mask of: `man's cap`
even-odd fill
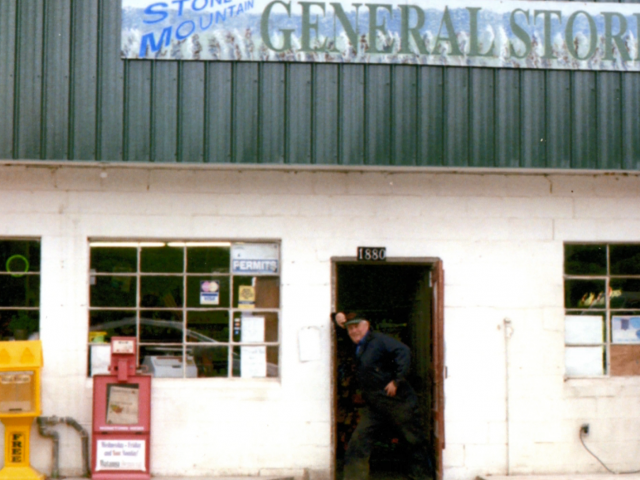
[[[346,326],[348,325],[357,324],[361,322],[362,321],[367,321],[367,319],[362,315],[356,312],[350,312],[345,315],[347,320],[346,321],[344,325]]]

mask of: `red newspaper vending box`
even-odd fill
[[[136,337],[113,337],[111,341],[111,361],[108,375],[94,375],[93,411],[92,470],[92,479],[97,480],[150,480],[150,402],[151,376],[137,373],[136,348]]]

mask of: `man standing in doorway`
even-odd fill
[[[369,321],[362,316],[354,313],[345,314],[341,312],[335,315],[336,324],[346,329],[350,338],[356,346],[356,378],[366,405],[362,410],[359,422],[349,442],[345,457],[344,480],[367,480],[369,472],[369,461],[376,434],[383,427],[392,426],[402,436],[408,445],[410,458],[409,473],[410,478],[416,480],[426,480],[432,478],[432,470],[426,448],[426,441],[419,412],[417,395],[406,379],[410,366],[410,348],[391,337],[371,330]]]

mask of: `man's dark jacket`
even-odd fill
[[[395,401],[403,401],[416,395],[406,379],[411,363],[411,355],[409,347],[389,336],[373,331],[369,331],[364,339],[356,356],[356,375],[364,400],[371,406],[375,408],[384,399],[386,404],[389,399],[384,389],[392,380],[396,382],[397,390]]]

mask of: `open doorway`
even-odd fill
[[[430,447],[429,455],[433,460],[438,478],[442,478],[441,450],[444,446],[442,374],[442,269],[440,260],[394,261],[389,259],[385,262],[358,262],[351,260],[334,260],[334,311],[358,311],[370,320],[372,329],[394,337],[410,347],[412,354],[412,365],[409,380],[419,396],[423,424]],[[342,480],[346,447],[359,419],[359,412],[363,405],[354,376],[354,346],[344,330],[337,328],[335,337],[334,402],[334,417],[335,479]],[[380,434],[375,443],[370,462],[371,480],[399,480],[405,478],[405,447],[396,432],[391,429]]]

